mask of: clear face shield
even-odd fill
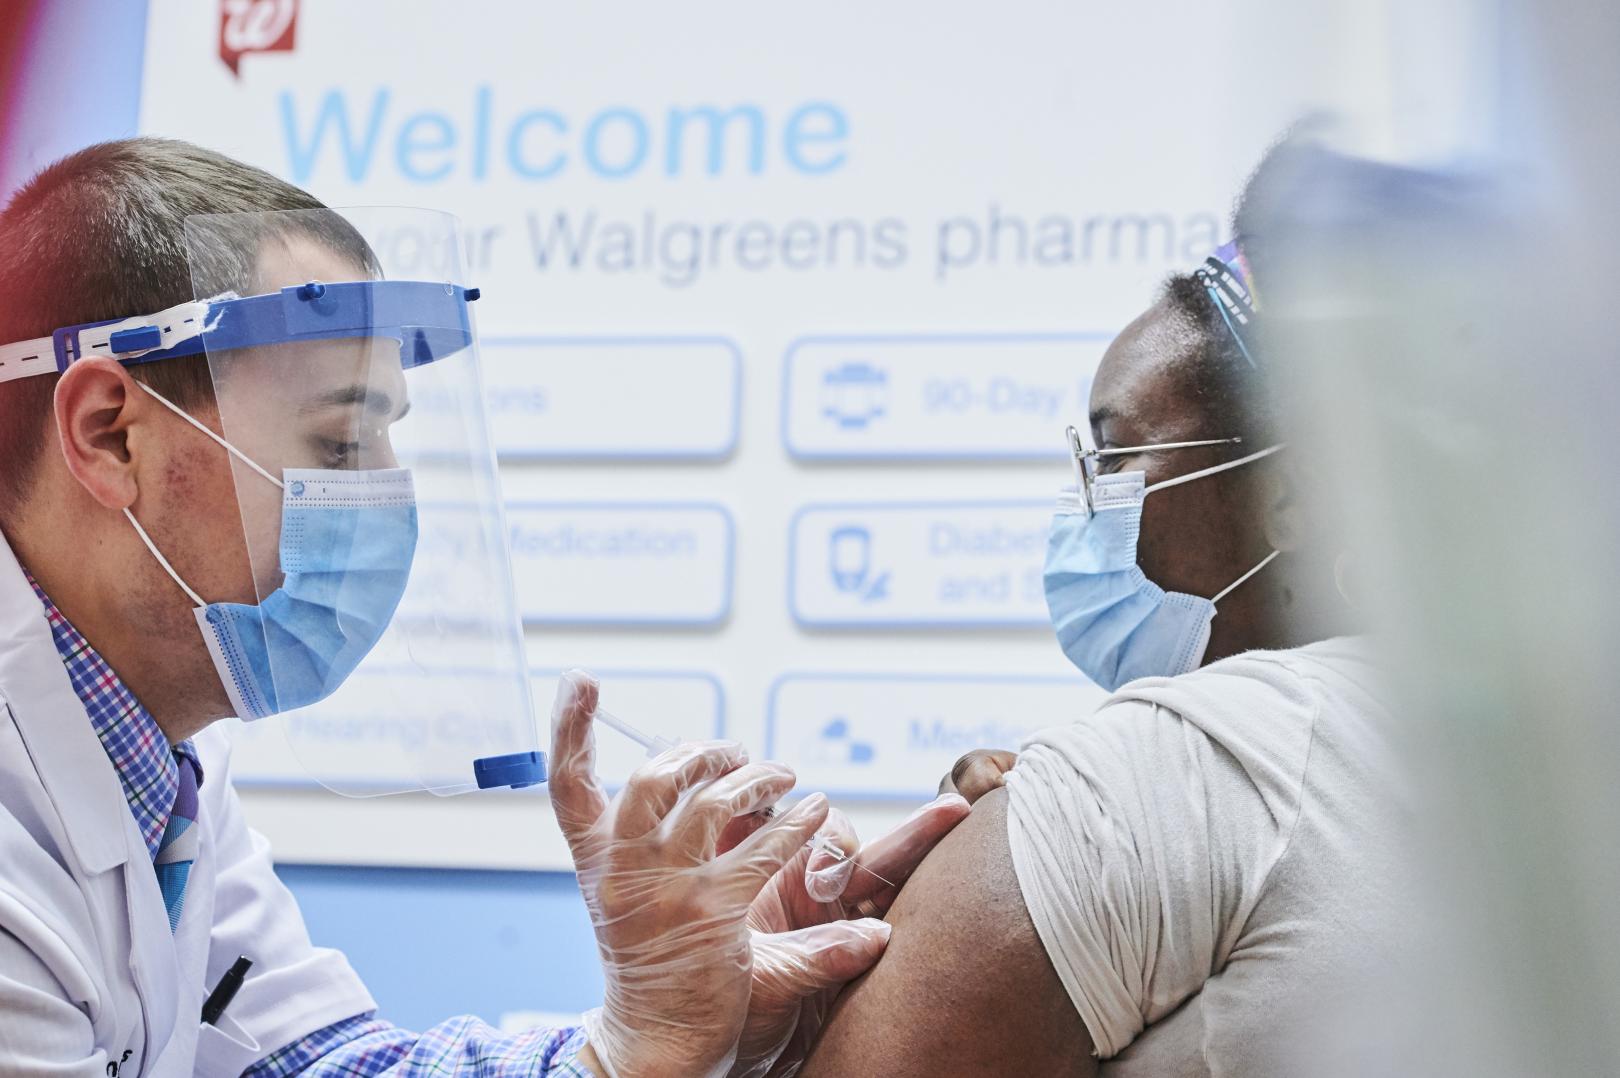
[[[513,587],[500,489],[484,405],[479,355],[455,218],[433,211],[387,208],[194,216],[186,227],[197,319],[234,475],[252,593],[230,602],[204,595],[198,621],[238,715],[249,721],[273,714],[302,768],[327,788],[353,797],[421,789],[446,795],[480,787],[534,784],[545,778]]]

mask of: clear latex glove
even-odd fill
[[[604,1005],[585,1016],[586,1037],[603,1071],[612,1078],[725,1075],[732,1064],[749,1003],[754,941],[745,917],[760,890],[807,842],[827,817],[826,799],[816,794],[718,854],[716,841],[731,819],[776,803],[794,784],[793,772],[778,764],[748,764],[743,747],[729,741],[677,745],[636,770],[610,803],[595,778],[592,721],[599,695],[594,679],[572,670],[562,678],[554,711],[549,793],[558,821],[569,843],[602,958],[605,981]]]
[[[803,848],[774,876],[749,909],[748,924],[755,931],[752,997],[732,1076],[784,1078],[796,1074],[819,1032],[840,987],[875,964],[887,943],[890,927],[881,920],[907,879],[940,839],[969,814],[969,804],[957,794],[946,794],[916,812],[890,832],[862,849],[847,817],[832,809],[820,833],[847,856],[842,860],[826,852]]]

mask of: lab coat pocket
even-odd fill
[[[257,1040],[239,1025],[227,1013],[221,1015],[215,1024],[203,1024],[200,1029],[196,1051],[194,1073],[200,1075],[237,1075],[262,1058],[264,1052]]]

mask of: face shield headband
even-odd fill
[[[410,369],[461,351],[472,343],[473,335],[467,304],[480,298],[478,289],[437,282],[405,281],[365,281],[328,284],[313,281],[271,293],[242,298],[230,292],[210,299],[184,303],[155,314],[64,327],[43,338],[0,346],[0,382],[66,370],[72,362],[89,355],[109,355],[127,366],[227,350],[310,341],[365,337],[398,339],[402,368]]]

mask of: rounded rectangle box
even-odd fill
[[[717,677],[701,670],[590,669],[600,684],[599,705],[644,732],[678,742],[718,739],[726,736],[726,696]],[[598,724],[596,728],[596,773],[610,789],[617,789],[648,758],[644,748],[619,734]],[[536,709],[544,726],[548,720],[562,670],[554,668],[534,670],[532,679]]]
[[[491,678],[504,679],[513,674],[472,664],[427,670],[413,665],[360,666],[333,697],[312,708],[297,709],[261,722],[228,722],[225,727],[232,744],[232,780],[240,785],[327,787],[351,796],[416,789],[467,789],[473,784],[473,760],[491,752],[490,725],[475,703],[485,695],[480,690]],[[504,742],[508,726],[514,739],[502,745],[500,752],[545,747],[545,729],[538,721],[532,733],[523,730],[518,716],[503,715],[493,724]],[[404,715],[390,702],[398,698],[403,683],[421,703],[414,714]]]
[[[306,758],[320,759],[330,774],[342,775],[344,789],[396,789],[408,781],[435,778],[446,784],[470,781],[472,750],[466,760],[445,760],[445,773],[429,777],[419,773],[420,759],[409,748],[423,734],[410,723],[383,712],[313,717],[298,712],[269,722],[227,724],[233,746],[232,779],[242,785],[303,787],[319,785],[301,761]],[[648,731],[679,741],[724,737],[727,705],[723,688],[714,676],[705,672],[601,669],[593,672],[600,679],[602,704]],[[646,758],[642,748],[608,731],[598,734],[598,774],[611,786],[618,786]],[[537,722],[536,747],[549,753],[549,716],[561,670],[555,668],[530,671]],[[378,671],[371,676],[410,677],[410,671]],[[439,686],[453,697],[456,686]]]
[[[804,627],[857,629],[875,627],[956,628],[1040,628],[1050,624],[1041,576],[1052,511],[1051,501],[981,501],[814,503],[800,509],[790,523],[788,601],[793,620]]]
[[[806,460],[1056,460],[1065,457],[1064,427],[1086,423],[1091,377],[1112,334],[1087,333],[858,336],[807,336],[792,343],[785,354],[782,426],[784,446],[790,457]]]
[[[506,514],[520,614],[526,623],[540,625],[671,626],[716,626],[728,619],[732,606],[736,527],[729,509],[716,503],[654,502],[518,502],[508,503]]]
[[[764,755],[794,767],[800,790],[864,799],[930,799],[959,756],[978,747],[1017,750],[1024,738],[1040,729],[1084,717],[1106,698],[1108,694],[1076,673],[1073,677],[1038,676],[798,672],[781,675],[769,690]]]
[[[725,337],[590,337],[493,337],[482,341],[486,395],[497,453],[509,459],[637,459],[724,460],[737,446],[741,401],[742,357],[737,344]]]

